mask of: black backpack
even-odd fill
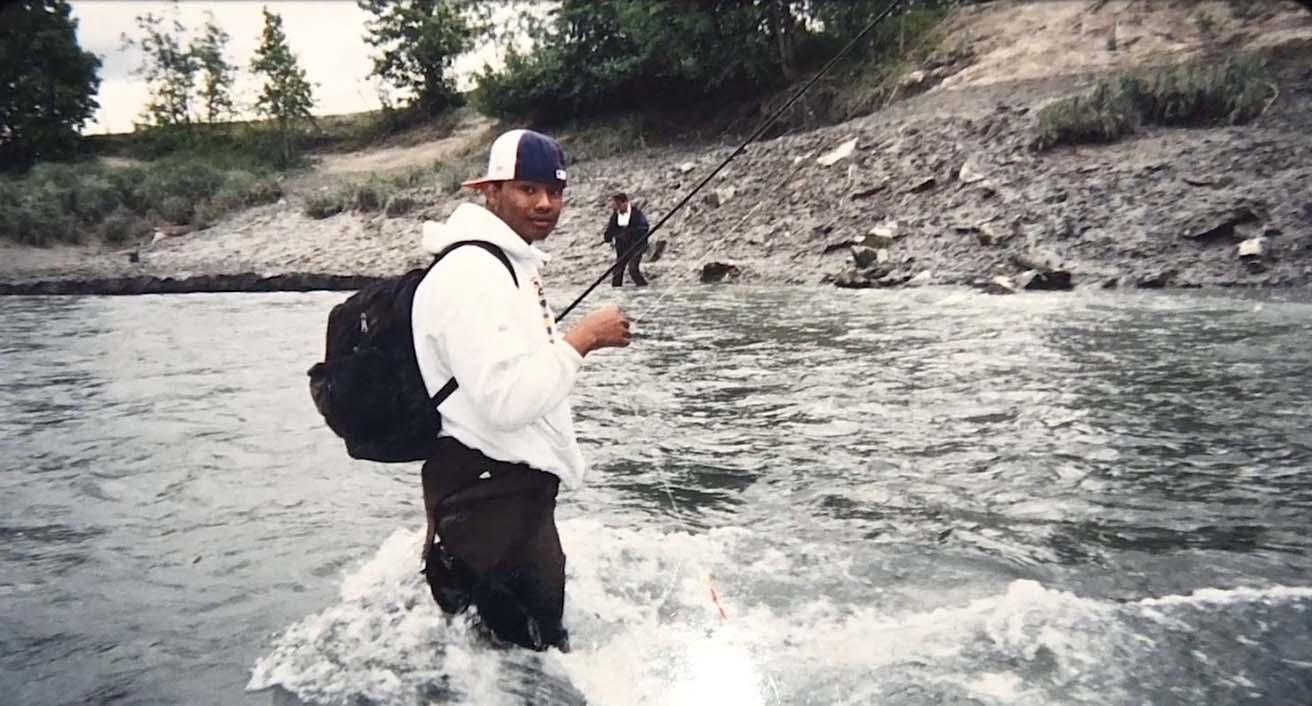
[[[454,378],[430,398],[425,387],[414,348],[411,310],[416,289],[432,267],[454,249],[467,245],[480,247],[497,257],[505,265],[518,288],[519,284],[510,260],[499,247],[481,240],[459,241],[440,252],[426,268],[420,268],[366,286],[333,308],[328,316],[325,360],[308,369],[310,391],[316,407],[332,430],[345,441],[348,454],[353,458],[388,463],[427,460],[441,428],[441,418],[437,407],[458,388]]]

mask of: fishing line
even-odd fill
[[[663,288],[661,294],[639,314],[630,314],[629,319],[632,324],[637,324],[660,309],[663,304],[670,295],[676,291],[674,288]],[[759,210],[768,202],[764,200],[760,200],[730,229],[733,230],[741,227]],[[807,163],[810,156],[809,153],[803,158],[798,160],[797,165],[780,181],[781,185],[790,182],[801,170]],[[698,259],[704,261],[730,241],[726,239],[719,239],[713,245],[700,255]]]
[[[810,88],[899,6],[902,0],[894,0],[869,23],[837,54],[828,62],[780,108],[770,116],[736,149],[694,187],[671,211],[667,213],[636,243],[631,247],[557,317],[557,322],[561,321],[618,268],[626,265],[629,259],[646,245],[647,240],[751,143],[763,134]],[[651,604],[654,612],[672,596],[687,559],[683,558],[676,565],[662,594]],[[683,520],[684,515],[675,498],[666,473],[662,471],[662,464],[655,464],[654,469],[676,519]],[[728,617],[712,577],[708,575],[707,582],[711,600],[723,623]],[[634,324],[652,314],[661,307],[673,290],[669,288],[638,316],[631,319]],[[793,170],[786,175],[784,182],[791,180],[807,162],[810,154],[797,161]],[[735,227],[742,225],[766,203],[761,200],[743,216]],[[705,259],[729,241],[720,238],[700,256]],[[636,417],[640,410],[632,409]]]
[[[781,107],[775,111],[714,169],[707,175],[645,234],[625,252],[557,317],[557,322],[563,320],[590,294],[619,268],[627,264],[630,258],[645,247],[650,236],[656,232],[676,213],[684,206],[737,156],[745,151],[748,145],[760,137],[798,100],[821,78],[864,39],[866,35],[890,15],[901,4],[902,0],[892,0],[888,6],[869,23],[841,50],[809,80]]]
[[[675,291],[671,288],[662,288],[662,293],[639,314],[629,313],[631,323],[636,324],[653,314],[662,307],[665,300]],[[795,168],[780,181],[781,185],[789,182],[807,163],[812,154],[808,153],[801,158],[795,161]],[[749,218],[764,205],[765,201],[759,201],[730,230],[736,230],[746,223]],[[705,261],[729,241],[720,239],[710,248],[699,256],[698,260]],[[915,53],[925,47],[931,39],[931,34],[927,33],[911,48],[911,53]],[[882,107],[886,108],[894,99],[897,93],[895,88],[889,94]]]

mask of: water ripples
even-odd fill
[[[1312,305],[1300,301],[1187,295],[1088,294],[994,298],[953,291],[851,292],[709,287],[675,291],[653,310],[651,293],[605,293],[642,315],[636,345],[589,358],[575,401],[580,435],[592,465],[588,486],[562,504],[577,657],[541,660],[497,657],[431,612],[413,550],[421,520],[416,468],[349,462],[308,401],[304,372],[321,354],[323,317],[340,294],[11,299],[0,368],[0,559],[1,685],[21,703],[240,703],[250,673],[314,704],[368,697],[377,703],[453,702],[656,703],[701,689],[755,703],[1239,703],[1312,698],[1308,598],[1312,451]],[[721,622],[707,596],[714,586],[733,617]],[[706,664],[719,664],[723,683],[706,680]]]

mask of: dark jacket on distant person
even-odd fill
[[[636,204],[630,203],[630,219],[627,226],[620,226],[618,222],[618,213],[612,210],[603,238],[605,242],[615,244],[617,250],[622,253],[644,238],[650,230],[650,225],[644,213],[638,208]],[[644,241],[642,250],[646,249],[647,245]]]

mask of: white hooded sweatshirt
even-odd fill
[[[433,268],[417,288],[412,311],[415,347],[422,375],[430,397],[455,376],[459,388],[439,407],[443,425],[442,433],[496,460],[522,464],[557,475],[566,489],[581,485],[586,468],[575,434],[569,396],[584,358],[556,331],[554,315],[546,304],[539,268],[550,257],[524,241],[500,219],[479,205],[461,204],[445,223],[426,222],[423,227],[423,248],[434,255],[459,240],[485,240],[501,248],[514,266],[519,283],[518,289],[503,264],[494,255],[477,246],[463,246],[449,253]]]

